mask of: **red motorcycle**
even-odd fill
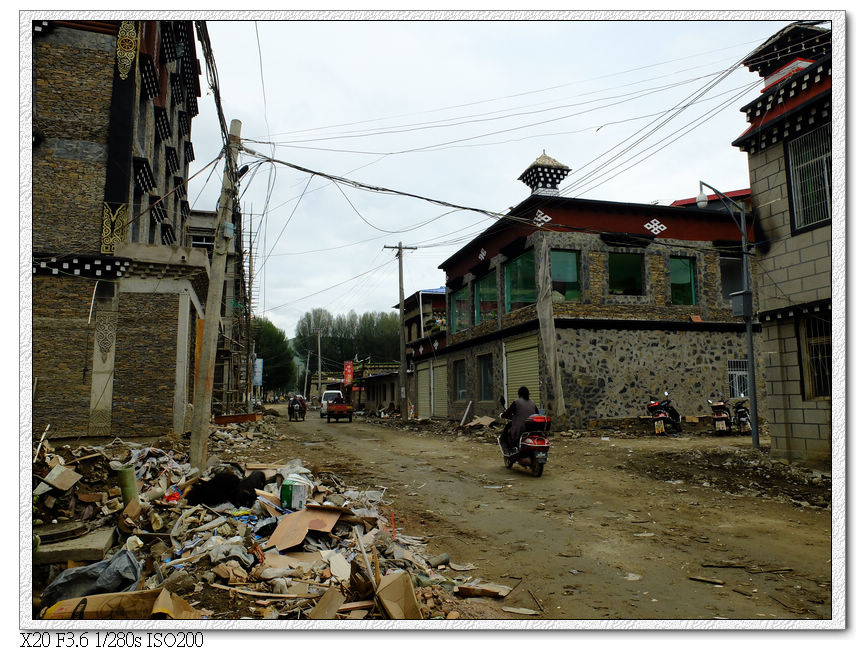
[[[550,444],[548,436],[551,426],[551,418],[541,414],[536,414],[529,417],[525,424],[526,428],[520,439],[519,448],[511,454],[508,443],[511,423],[507,423],[498,438],[498,443],[503,456],[505,466],[509,469],[515,464],[529,468],[533,475],[537,477],[541,476],[548,458]]]

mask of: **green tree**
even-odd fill
[[[254,337],[256,356],[263,358],[263,389],[267,391],[271,390],[284,391],[294,388],[297,381],[297,371],[294,359],[294,352],[283,330],[279,329],[268,318],[258,317],[254,321]]]

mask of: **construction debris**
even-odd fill
[[[165,439],[160,447],[115,441],[102,447],[56,448],[43,439],[34,469],[34,564],[40,567],[41,592],[33,597],[42,618],[213,618],[406,619],[467,617],[452,597],[487,593],[501,599],[511,588],[485,584],[470,575],[442,575],[439,571],[467,572],[475,566],[451,564],[448,553],[426,557],[426,539],[405,534],[386,507],[386,488],[362,489],[350,486],[335,473],[314,474],[297,459],[275,464],[223,462],[214,454],[203,471],[193,470],[179,440]],[[213,452],[220,441],[233,448],[267,434],[273,425],[267,419],[221,426],[212,433]],[[119,471],[134,472],[136,493],[123,507]],[[238,485],[253,474],[264,483],[249,492],[251,505],[240,505]],[[195,506],[186,498],[196,492]]]

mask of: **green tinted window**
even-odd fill
[[[511,261],[505,266],[505,311],[509,312],[536,303],[536,294],[534,260],[534,252],[530,250]]]
[[[484,276],[475,284],[475,322],[476,324],[489,320],[495,320],[497,316],[497,306],[498,308],[497,294],[496,271],[491,271]]]
[[[609,253],[609,292],[613,295],[643,295],[643,255],[638,253]]]
[[[479,385],[479,399],[482,401],[490,401],[494,400],[493,389],[493,362],[492,355],[489,354],[478,357]]]
[[[451,294],[451,332],[453,333],[461,331],[469,327],[470,306],[468,286],[467,286]]]
[[[580,275],[580,256],[579,251],[570,251],[552,250],[551,255],[551,275],[553,298],[554,302],[579,300],[581,296]]]
[[[695,296],[694,277],[694,261],[692,258],[680,257],[670,257],[670,274],[671,294],[672,304],[679,305],[692,305],[696,304]]]

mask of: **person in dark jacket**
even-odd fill
[[[518,396],[502,415],[503,418],[511,420],[509,435],[509,442],[511,449],[518,448],[521,435],[524,433],[527,419],[532,415],[539,413],[538,408],[534,401],[530,399],[529,390],[524,385],[518,389]]]

